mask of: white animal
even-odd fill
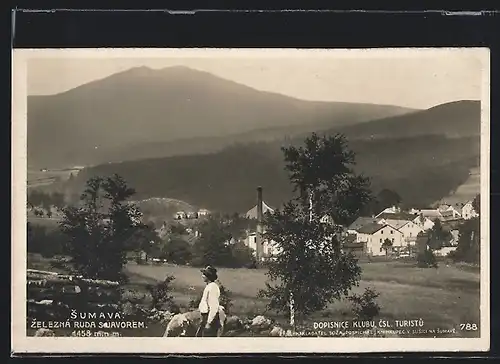
[[[197,310],[191,311],[185,313],[181,313],[174,315],[168,324],[163,336],[166,337],[179,337],[183,336],[188,337],[195,337],[201,322],[201,313]],[[217,336],[219,337],[223,334],[227,317],[223,306],[219,306],[219,311],[220,327],[218,331]]]

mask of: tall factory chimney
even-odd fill
[[[261,261],[263,248],[263,228],[262,224],[263,220],[263,206],[262,187],[259,186],[257,189],[257,219],[256,242],[256,257],[258,265]]]

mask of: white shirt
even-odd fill
[[[218,286],[215,282],[211,282],[206,285],[199,305],[199,309],[201,313],[208,313],[208,317],[207,322],[211,323],[219,310],[219,306],[220,290]]]

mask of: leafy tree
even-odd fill
[[[398,206],[400,205],[402,200],[399,194],[396,192],[392,190],[388,189],[382,189],[377,195],[377,199],[380,203],[380,206],[382,210],[386,208],[394,206]]]
[[[185,234],[187,229],[186,228],[183,224],[179,223],[174,223],[170,225],[168,229],[169,233],[174,234],[178,234],[180,235]]]
[[[391,240],[388,238],[387,238],[383,241],[382,246],[382,247],[385,251],[386,255],[388,255],[388,251],[392,248],[393,244]]]
[[[428,245],[430,249],[434,250],[438,250],[447,245],[451,241],[452,237],[451,233],[444,229],[439,219],[435,219],[434,224],[428,235]]]
[[[355,162],[355,153],[348,148],[346,137],[340,134],[319,137],[315,132],[309,137],[305,139],[304,146],[297,147],[293,146],[282,148],[286,165],[285,168],[289,173],[294,192],[299,192],[298,200],[310,207],[310,219],[318,219],[326,215],[330,216],[336,224],[347,225],[353,222],[359,215],[365,205],[372,199],[369,179],[355,173],[353,169]]]
[[[218,216],[210,216],[210,217],[202,221],[198,226],[199,237],[193,247],[193,258],[191,262],[193,266],[204,266],[208,265],[221,266],[227,266],[230,261],[231,255],[230,248],[228,244],[231,237],[223,221]]]
[[[456,251],[451,254],[451,258],[457,261],[462,261],[470,263],[479,263],[480,259],[480,219],[476,217],[465,221],[459,226],[459,234],[458,245]]]
[[[191,261],[192,257],[191,247],[189,243],[184,240],[179,236],[170,236],[164,246],[163,245],[162,258],[175,264],[179,264],[183,265]]]
[[[80,198],[80,204],[76,206],[70,206],[63,209],[63,218],[60,224],[62,230],[68,237],[70,241],[68,245],[68,255],[72,257],[71,263],[78,272],[90,278],[97,278],[124,281],[125,277],[122,272],[122,268],[126,261],[125,253],[130,244],[129,238],[144,226],[140,221],[141,213],[133,204],[127,203],[127,199],[134,195],[135,190],[127,186],[125,180],[119,175],[105,178],[99,177],[92,177],[87,181],[85,189]]]
[[[46,212],[47,216],[50,218],[52,214],[51,211],[51,207],[52,205],[50,199],[50,195],[42,195],[44,196],[42,202],[42,207]]]
[[[234,239],[238,240],[245,236],[246,231],[250,229],[256,229],[256,221],[252,221],[252,220],[245,217],[240,216],[236,213],[232,216],[228,218],[229,222],[227,228],[228,232]]]
[[[417,263],[418,267],[425,268],[434,267],[432,268],[437,268],[438,266],[437,260],[434,254],[432,249],[426,249],[417,255]]]
[[[305,139],[304,146],[282,147],[285,163],[294,192],[298,192],[296,199],[286,204],[284,208],[266,217],[266,228],[265,239],[276,242],[281,252],[269,266],[268,276],[274,284],[266,283],[266,289],[259,294],[270,299],[269,307],[281,311],[289,310],[291,327],[295,327],[295,313],[304,316],[324,308],[326,304],[347,294],[351,287],[358,284],[361,271],[353,254],[343,252],[341,248],[343,238],[341,225],[349,224],[357,218],[364,207],[372,198],[368,179],[361,175],[357,175],[352,168],[355,164],[355,153],[348,148],[346,138],[340,134],[320,137],[315,133]],[[321,224],[320,219],[325,215],[330,217],[335,224]]]
[[[162,243],[160,238],[154,229],[154,226],[146,224],[140,224],[136,226],[136,227],[128,237],[123,243],[126,250],[135,252],[144,251],[148,253],[150,252],[152,246]]]
[[[257,264],[254,254],[253,250],[245,245],[243,242],[238,242],[230,246],[231,254],[230,265],[235,268],[243,267],[246,268],[256,268]]]
[[[50,258],[56,255],[63,253],[67,242],[67,237],[58,229],[48,228],[42,225],[31,224],[28,221],[27,226],[27,250],[31,253],[38,253],[45,257]]]
[[[480,212],[480,194],[479,194],[473,199],[472,204],[474,210],[478,215]]]
[[[282,312],[289,312],[290,324],[294,328],[296,315],[302,318],[311,313],[325,308],[328,303],[347,295],[350,288],[359,282],[361,270],[357,264],[357,260],[349,253],[344,253],[341,248],[341,242],[338,238],[338,227],[330,224],[322,224],[309,218],[309,209],[297,203],[290,202],[284,208],[267,217],[266,221],[267,229],[263,237],[276,243],[281,251],[269,265],[268,275],[270,282],[266,282],[266,289],[259,291],[259,296],[270,300],[268,308]]]

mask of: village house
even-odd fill
[[[262,255],[261,260],[269,259],[271,257],[279,253],[280,249],[276,243],[263,238],[262,245]],[[250,232],[244,240],[244,244],[248,247],[253,250],[255,256],[256,253],[257,245],[257,234],[254,232]]]
[[[352,224],[348,226],[347,231],[348,234],[352,234],[357,235],[359,229],[364,226],[369,224],[378,223],[384,223],[384,220],[380,218],[366,217],[358,217]]]
[[[186,213],[183,211],[177,211],[175,215],[175,219],[179,220],[184,219],[187,217]]]
[[[479,213],[475,211],[475,210],[473,206],[472,201],[467,201],[463,206],[461,210],[462,218],[466,220],[468,220],[479,216]]]
[[[348,234],[345,238],[343,242],[342,248],[341,248],[344,253],[351,253],[358,257],[361,257],[365,255],[367,250],[366,242],[356,242],[357,238],[356,234]]]
[[[432,229],[434,225],[434,221],[427,217],[426,217],[422,214],[418,214],[415,216],[417,216],[412,222],[420,227],[424,231],[426,231]]]
[[[199,209],[198,212],[198,216],[200,217],[204,216],[208,216],[210,213],[210,211],[206,209]]]
[[[388,213],[393,214],[402,212],[400,208],[396,206],[393,206],[391,207],[386,208],[377,215],[374,217],[379,217],[380,215]]]
[[[395,228],[403,234],[403,239],[402,246],[415,245],[417,236],[420,232],[424,231],[423,228],[411,221],[405,220],[397,220],[387,219],[386,222],[389,225]]]
[[[356,243],[366,243],[366,252],[370,255],[375,256],[386,255],[386,251],[383,247],[384,242],[387,238],[392,243],[392,247],[402,247],[404,240],[403,234],[398,230],[392,226],[387,224],[381,224],[376,222],[365,225],[358,229],[356,237]]]
[[[403,212],[397,213],[384,213],[378,214],[379,218],[394,220],[401,220],[410,221],[419,227],[423,230],[429,230],[434,226],[434,222],[430,219],[424,216],[423,214],[413,213],[411,211],[407,213]]]
[[[358,234],[360,229],[364,226],[371,224],[389,225],[393,227],[403,234],[403,238],[401,246],[414,245],[416,240],[416,236],[422,231],[424,231],[423,225],[419,221],[419,217],[410,214],[400,213],[385,213],[383,214],[379,214],[377,218],[360,217],[348,227],[348,234]]]
[[[258,207],[256,204],[252,209],[248,210],[246,214],[245,213],[246,218],[251,219],[258,219]],[[274,209],[268,205],[265,201],[262,201],[262,214],[264,215],[269,212],[270,214],[274,213]]]
[[[436,219],[443,221],[445,219],[444,218],[441,212],[437,209],[431,209],[425,208],[427,209],[412,209],[408,212],[419,216],[423,219],[426,219],[432,223],[433,224],[427,223],[428,227],[423,230],[426,230],[431,229],[433,226]]]
[[[438,210],[441,214],[443,218],[448,219],[457,219],[461,218],[461,213],[451,205],[445,204],[443,204],[438,207]]]

